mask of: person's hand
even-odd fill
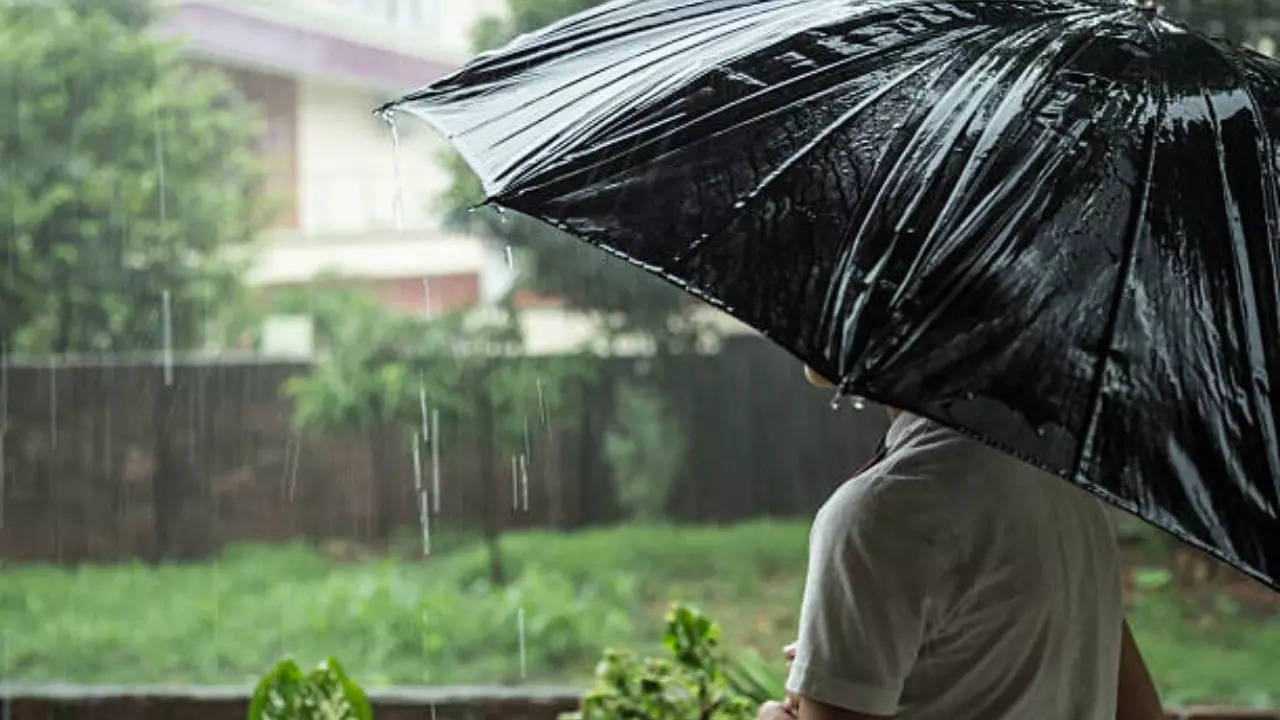
[[[796,720],[797,716],[786,704],[776,701],[768,701],[761,705],[757,716],[757,720]]]
[[[787,676],[790,677],[796,656],[796,649],[797,645],[794,642],[787,645],[783,648],[783,653],[786,660],[786,668]],[[799,710],[799,696],[788,692],[784,704],[788,712],[793,716],[798,716]]]

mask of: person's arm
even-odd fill
[[[776,701],[765,703],[760,709],[757,720],[890,720],[885,716],[869,715],[823,704],[816,701],[806,700],[801,698],[798,716],[788,704]]]
[[[820,703],[814,700],[806,700],[796,695],[790,695],[783,701],[773,701],[764,703],[759,710],[757,720],[796,720],[801,717],[807,720],[884,720],[886,716],[874,716]],[[796,646],[793,642],[784,648],[783,653],[787,663],[787,672],[790,676],[796,653]],[[803,709],[804,715],[800,715]]]
[[[801,698],[798,720],[889,720],[889,716],[872,715],[856,712],[810,700],[805,698]]]
[[[1116,720],[1162,720],[1165,716],[1155,686],[1126,621],[1122,625],[1122,633],[1120,659],[1119,663]]]
[[[786,684],[787,694],[803,699],[792,715],[808,713],[814,719],[891,717],[897,712],[903,683],[915,664],[940,600],[939,583],[945,576],[948,543],[930,513],[937,501],[914,484],[885,476],[866,476],[842,487],[820,512],[811,535],[809,564],[799,626],[797,653]]]

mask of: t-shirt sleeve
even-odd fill
[[[796,659],[786,686],[790,692],[830,705],[866,714],[891,716],[897,713],[904,682],[915,662],[939,604],[934,589],[942,565],[939,533],[929,529],[927,502],[911,489],[901,490],[877,477],[862,477],[840,489],[817,516],[811,533],[809,562],[800,621]]]

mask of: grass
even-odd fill
[[[1223,702],[1242,707],[1280,708],[1280,616],[1249,616],[1224,597],[1208,607],[1179,598],[1173,591],[1166,589],[1136,596],[1129,614],[1137,642],[1156,679],[1166,703],[1175,706]]]
[[[489,583],[489,559],[482,545],[461,540],[426,561],[394,555],[341,561],[303,544],[229,548],[217,561],[165,565],[121,564],[70,568],[27,564],[0,570],[0,678],[24,682],[140,683],[151,682],[248,683],[287,653],[308,665],[331,653],[341,659],[355,678],[368,685],[521,682],[517,615],[525,612],[527,681],[585,684],[604,645],[627,644],[654,651],[662,613],[669,601],[693,602],[721,623],[730,649],[772,660],[794,632],[804,572],[807,523],[755,522],[726,527],[627,526],[573,533],[530,532],[507,535],[501,544],[508,583],[498,588]],[[1247,705],[1280,705],[1280,690],[1272,676],[1280,656],[1280,617],[1249,617],[1227,603],[1192,607],[1163,586],[1136,597],[1130,619],[1167,699],[1179,703],[1226,702]]]

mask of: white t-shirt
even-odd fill
[[[787,684],[788,691],[847,710],[908,720],[1110,720],[1114,719],[1122,616],[1119,560],[1113,532],[1100,502],[1082,490],[931,421],[905,413],[890,427],[885,458],[837,490],[817,515],[811,533],[809,563],[795,663]]]

